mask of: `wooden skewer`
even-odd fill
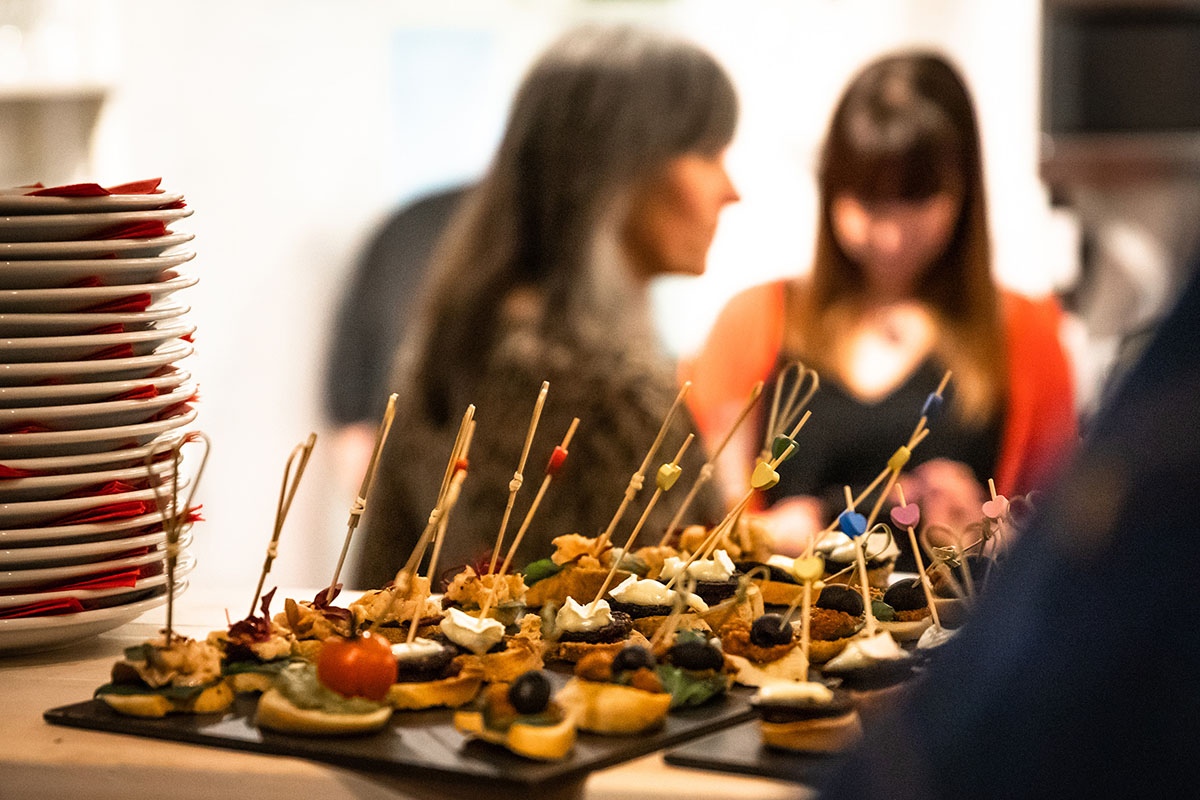
[[[407,562],[397,574],[397,578],[414,575],[437,529],[452,476],[458,465],[466,437],[473,429],[475,405],[469,405],[464,413],[448,462],[442,486],[426,526]]]
[[[629,553],[636,538],[662,494],[669,490],[669,485],[666,489],[659,483],[636,525],[635,525],[622,550],[622,556]],[[595,596],[589,605],[587,613],[590,614],[595,605],[606,593],[619,566],[621,559],[613,559],[613,563],[606,577]],[[689,434],[668,466],[673,470],[678,469],[679,462],[694,439],[694,434]]]
[[[598,539],[591,553],[598,557],[610,539],[613,532],[624,515],[629,504],[642,488],[645,473],[659,448],[673,418],[691,388],[692,382],[688,381],[683,384],[662,423],[656,437],[639,468],[631,478],[619,507],[605,530]]]
[[[394,419],[396,404],[398,397],[394,392],[389,398],[383,419],[377,431],[375,446],[360,488],[352,507],[347,525],[347,531],[339,558],[329,587],[326,591],[326,603],[332,602],[334,595],[334,588],[337,584],[349,547],[354,532],[366,507],[366,500],[382,450]]]
[[[526,436],[517,469],[509,485],[509,494],[506,506],[502,518],[496,542],[493,549],[487,574],[494,574],[503,543],[504,538],[516,496],[523,484],[523,473],[532,441],[538,425],[549,387],[548,381],[543,381]]]
[[[855,552],[864,604],[867,635],[872,637],[876,632],[876,622],[871,607],[871,601],[865,559],[863,552],[863,545],[865,545],[867,532],[864,531],[862,544],[855,542]],[[853,496],[850,488],[847,484],[844,488],[848,511],[853,513],[855,509]]]
[[[909,525],[907,529],[916,564],[919,577],[934,624],[940,629],[941,625],[936,606],[933,591],[920,553],[920,549],[913,526]],[[902,485],[896,484],[901,507],[908,506]]]
[[[764,383],[760,381],[755,384],[750,397],[735,421],[709,459],[701,468],[697,477],[681,505],[667,527],[665,532],[659,543],[660,547],[668,544],[701,488],[711,480],[718,460],[726,447],[760,398]]]
[[[277,548],[284,522],[289,511],[297,489],[316,442],[317,434],[311,432],[307,440],[294,448],[286,462],[282,480],[272,536],[269,542],[261,572],[250,607],[248,617],[254,616],[258,602],[268,574],[277,555]],[[294,476],[290,474],[297,457],[299,459]]]
[[[775,437],[792,425],[801,413],[811,401],[819,387],[819,376],[816,371],[805,367],[802,362],[796,361],[781,371],[775,386],[771,411],[766,429],[764,445],[759,457],[759,461],[766,461],[770,457]],[[781,421],[779,417],[780,400],[787,373],[793,369],[797,372],[796,381],[785,403]],[[812,380],[812,385],[802,399],[797,403],[797,397],[804,381],[809,376]]]

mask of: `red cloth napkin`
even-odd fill
[[[86,331],[84,335],[103,335],[117,333],[122,333],[126,332],[125,327],[123,323],[113,323],[102,325]]]
[[[90,235],[86,238],[90,240],[103,240],[137,238],[149,238],[167,235],[167,226],[161,221],[144,221],[119,224]]]
[[[109,398],[108,401],[118,401],[136,399],[153,399],[159,395],[157,388],[151,383],[146,385],[137,387]]]
[[[50,432],[52,429],[36,423],[25,423],[27,424],[18,425],[7,428],[0,429],[0,434],[14,434],[41,433]]]
[[[98,287],[102,285],[101,279],[97,276],[88,276],[68,284],[65,288],[91,288]]]
[[[174,405],[161,411],[153,417],[153,421],[161,421],[184,415],[190,412],[192,408],[188,401],[185,401]]]
[[[96,351],[85,356],[85,360],[98,360],[120,358],[129,358],[135,356],[131,344],[117,344]]]
[[[105,188],[93,183],[80,183],[46,188],[40,183],[28,187],[36,190],[25,193],[30,196],[83,197],[105,196],[115,194],[150,194],[161,193],[159,186],[162,178],[154,178],[130,182]]]
[[[82,488],[75,491],[64,496],[64,499],[68,499],[100,496],[125,493],[132,491],[136,491],[136,487],[122,481],[114,480],[105,483]]]
[[[93,590],[135,586],[137,581],[147,573],[144,568],[135,567],[121,570],[96,573],[53,586],[53,589],[43,588],[47,591],[78,590]]]
[[[28,604],[4,609],[0,609],[0,619],[12,619],[41,616],[54,616],[82,612],[84,608],[80,601],[74,598],[39,601]]]
[[[123,501],[94,507],[62,517],[53,521],[46,527],[90,524],[121,520],[141,516],[155,511],[155,504],[148,501]]]
[[[143,292],[112,300],[106,301],[81,309],[81,313],[105,313],[140,312],[145,310],[152,303],[152,296],[148,293]]]
[[[42,474],[36,471],[15,468],[0,464],[0,479],[14,479],[27,477],[31,477]]]

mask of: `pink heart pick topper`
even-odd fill
[[[900,528],[905,528],[916,527],[920,519],[920,508],[914,503],[893,507],[890,512],[891,519],[896,526]]]

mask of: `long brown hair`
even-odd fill
[[[944,58],[934,53],[912,52],[888,56],[870,64],[853,79],[835,109],[821,155],[819,170],[820,212],[812,277],[796,302],[789,303],[789,343],[810,365],[828,370],[836,356],[836,345],[857,316],[867,287],[863,270],[842,251],[833,232],[831,209],[834,198],[846,194],[865,201],[922,200],[944,191],[961,197],[961,210],[946,249],[924,272],[914,288],[914,298],[928,306],[940,331],[934,352],[955,375],[957,404],[962,420],[979,425],[995,415],[1005,392],[1005,361],[998,292],[991,275],[991,256],[979,134],[973,102],[961,76]]]
[[[612,343],[614,331],[622,331],[621,346],[636,348],[635,329],[651,330],[648,313],[639,315],[622,282],[628,270],[613,262],[615,222],[632,191],[674,158],[691,153],[714,155],[730,144],[737,121],[738,103],[730,76],[708,52],[684,39],[630,26],[585,26],[565,34],[535,62],[516,93],[504,135],[490,168],[439,245],[424,306],[426,339],[418,345],[412,377],[426,414],[442,423],[468,402],[479,366],[493,343],[503,299],[516,289],[533,288],[542,296],[539,327],[546,340],[576,342],[597,335]]]

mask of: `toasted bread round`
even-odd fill
[[[388,690],[386,701],[394,708],[400,710],[416,710],[440,707],[456,708],[474,699],[483,683],[483,675],[477,671],[463,670],[458,675],[445,679],[422,682],[395,682]]]
[[[900,620],[881,622],[877,623],[881,629],[891,634],[896,640],[901,642],[917,640],[926,629],[932,625],[932,616],[926,616],[915,620],[905,621]]]
[[[830,660],[844,650],[851,637],[847,637],[831,640],[823,640],[811,639],[809,645],[809,661],[813,664],[822,664]]]
[[[762,741],[768,746],[796,751],[829,753],[845,750],[861,737],[862,729],[857,711],[853,710],[839,716],[808,719],[789,722],[760,722]]]
[[[383,728],[388,723],[393,710],[389,705],[365,714],[341,713],[330,713],[318,710],[303,709],[295,705],[276,689],[272,688],[263,694],[258,703],[255,721],[257,726],[283,732],[316,735],[335,735],[368,732]]]
[[[669,710],[671,695],[667,692],[651,692],[620,684],[582,680],[576,677],[571,679],[558,695],[558,701],[575,715],[579,729],[602,734],[631,734],[646,731],[662,725]]]
[[[585,656],[592,653],[606,653],[613,656],[628,645],[638,645],[649,649],[649,640],[635,628],[627,639],[609,643],[563,642],[556,642],[547,648],[546,659],[576,663]]]
[[[528,588],[525,598],[526,607],[538,608],[549,602],[562,606],[568,597],[573,597],[579,602],[590,601],[598,592],[608,576],[608,568],[600,567],[581,567],[572,563],[554,575],[538,581]],[[624,570],[617,570],[614,576],[613,585],[618,584],[632,574]]]
[[[573,746],[576,734],[575,722],[570,713],[565,713],[562,721],[554,725],[545,726],[516,723],[510,726],[507,731],[491,730],[484,725],[482,711],[456,711],[453,718],[455,728],[459,731],[503,746],[515,753],[536,760],[557,760],[565,757]]]
[[[226,681],[222,681],[204,690],[189,700],[172,700],[160,694],[149,693],[128,695],[122,694],[101,694],[98,698],[121,714],[140,717],[162,717],[169,713],[193,713],[198,714],[224,712],[234,700],[234,693]]]
[[[535,642],[514,637],[507,648],[499,652],[476,655],[468,653],[457,656],[455,660],[461,665],[462,670],[481,674],[487,683],[510,682],[529,670],[537,670],[544,666],[541,641]]]
[[[266,692],[273,686],[273,676],[269,674],[260,672],[242,672],[229,675],[227,679],[234,693]]]

